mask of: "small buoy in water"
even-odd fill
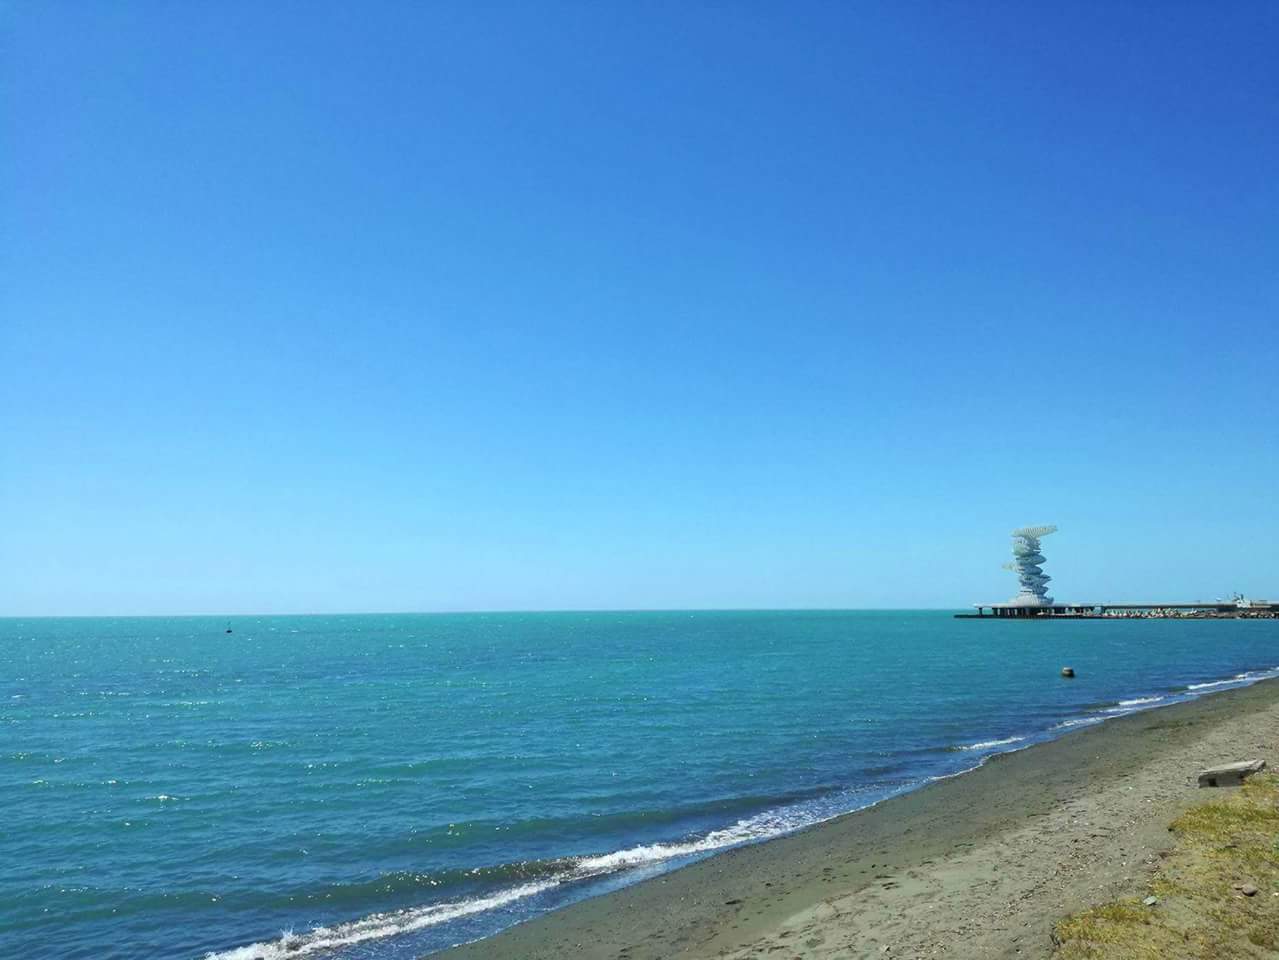
[[[1065,678],[1075,678],[1075,672],[1072,667],[1063,667],[1061,670],[1061,676]]]

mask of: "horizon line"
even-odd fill
[[[158,613],[0,614],[0,620],[39,619],[110,619],[221,618],[305,617],[336,616],[424,616],[595,613],[602,614],[637,613],[694,613],[875,612],[908,611],[946,611],[968,609],[971,605],[952,607],[946,606],[910,607],[887,606],[881,607],[699,607],[557,608],[535,609],[473,609],[332,611],[314,612],[260,612],[238,613],[216,612]]]

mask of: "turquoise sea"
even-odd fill
[[[962,622],[943,612],[673,612],[0,620],[0,956],[65,958],[412,958],[735,845],[776,836],[976,765],[982,758],[1129,712],[1274,675],[1279,664],[1279,621]],[[1066,663],[1079,672],[1074,682],[1057,676]]]

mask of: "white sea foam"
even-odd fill
[[[1132,707],[1146,705],[1159,702],[1165,699],[1163,696],[1154,696],[1152,697],[1141,697],[1133,699],[1119,701],[1117,707]]]
[[[1247,673],[1241,673],[1232,678],[1221,680],[1187,685],[1187,690],[1199,690],[1211,688],[1224,685],[1239,684],[1251,679],[1251,675]]]
[[[1090,725],[1101,722],[1114,716],[1126,714],[1158,704],[1165,704],[1191,697],[1223,687],[1234,687],[1248,685],[1264,679],[1279,677],[1279,666],[1264,670],[1249,671],[1237,674],[1230,678],[1185,685],[1183,695],[1140,697],[1118,701],[1115,706],[1099,710],[1098,715],[1067,720],[1054,726],[1054,730]]]
[[[972,751],[983,750],[1024,741],[1027,738],[1019,736],[1007,737],[1009,738],[978,742],[968,745],[961,745],[957,749],[964,751]]]
[[[374,914],[359,920],[330,927],[318,927],[301,935],[286,931],[277,940],[257,943],[205,955],[205,960],[282,960],[410,932],[502,906],[547,890],[557,885],[561,880],[551,879],[508,888],[487,896],[387,913]]]
[[[1109,716],[1130,714],[1144,709],[1148,709],[1157,704],[1165,702],[1166,698],[1162,696],[1151,696],[1118,701],[1116,705],[1099,710],[1098,712]]]
[[[378,914],[332,927],[319,927],[300,935],[286,930],[279,939],[206,954],[204,960],[281,960],[407,933],[499,907],[546,891],[564,883],[586,880],[623,870],[716,851],[779,836],[847,812],[843,808],[825,815],[813,815],[812,811],[773,811],[741,820],[726,829],[713,831],[700,838],[685,841],[636,846],[607,854],[579,858],[562,874],[470,899]]]
[[[1101,716],[1094,716],[1090,717],[1086,717],[1070,719],[1064,721],[1054,726],[1052,729],[1066,729],[1081,726],[1091,725],[1103,722],[1105,718]]]
[[[604,855],[583,858],[576,863],[571,875],[572,879],[582,879],[627,868],[720,850],[729,847],[773,838],[819,822],[818,818],[799,814],[789,815],[781,811],[773,811],[741,820],[729,827],[711,832],[700,838],[686,841],[636,846]]]

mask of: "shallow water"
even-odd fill
[[[1279,667],[1279,621],[966,622],[940,612],[698,612],[225,618],[0,620],[0,955],[77,958],[312,956],[401,960],[490,933],[509,923],[736,844],[775,836],[973,766],[992,753],[1018,748],[1104,719],[1252,681]],[[1057,676],[1066,663],[1079,673],[1073,682]]]

